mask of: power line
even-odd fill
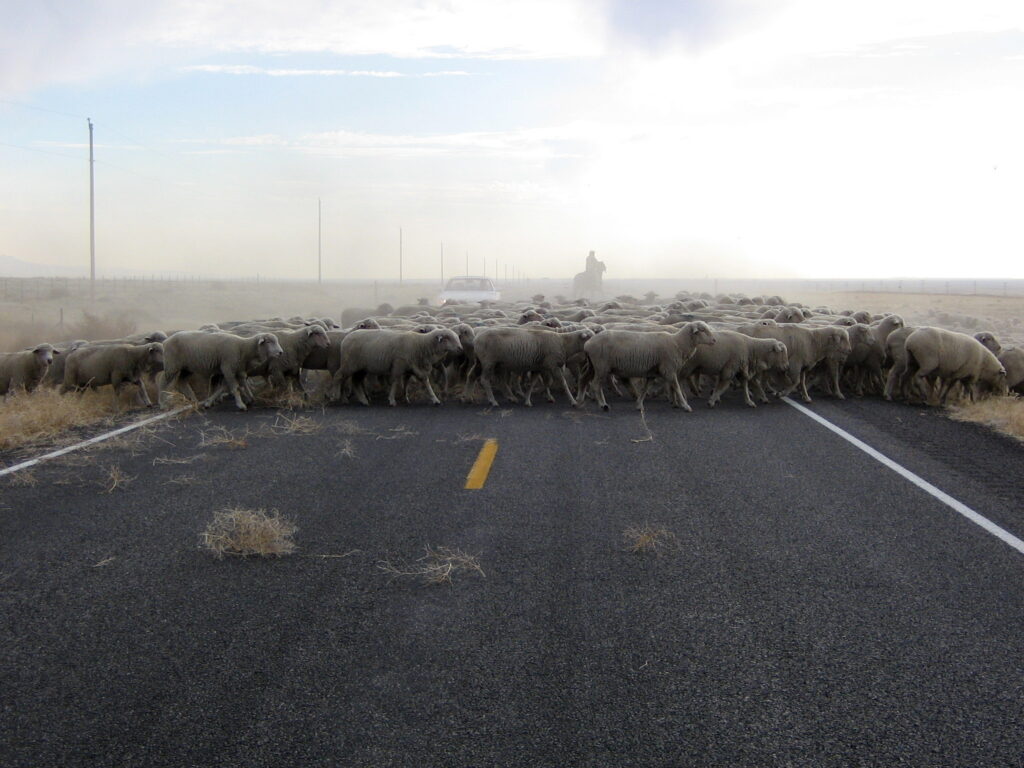
[[[47,108],[40,107],[16,101],[5,99],[0,99],[0,103],[16,106],[27,109],[41,112],[45,112],[60,115],[78,120],[83,119],[87,119],[84,115],[80,115]]]

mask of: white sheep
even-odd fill
[[[505,395],[514,403],[517,399],[509,388],[508,376],[537,374],[546,379],[559,380],[571,403],[576,401],[566,381],[564,367],[571,358],[582,351],[586,342],[595,336],[589,329],[560,333],[548,329],[519,327],[483,329],[473,337],[475,362],[467,376],[467,388],[471,383],[475,369],[479,368],[479,377],[489,403],[495,407],[499,406],[493,394],[492,383],[496,371],[505,374]],[[532,393],[537,381],[533,377],[523,403],[532,406]]]
[[[943,405],[951,388],[957,381],[962,383],[969,398],[973,401],[979,384],[985,384],[991,392],[1006,393],[1006,370],[992,352],[972,336],[939,328],[928,327],[919,329],[909,335],[905,344],[908,368],[925,403],[930,402],[931,388],[928,382],[929,377],[941,377],[942,387],[937,401]]]
[[[23,351],[10,353],[0,353],[0,392],[5,400],[13,393],[21,389],[27,392],[33,391],[46,374],[56,355],[61,353],[50,344],[44,343]]]
[[[398,388],[405,385],[407,375],[412,375],[422,382],[432,403],[441,405],[430,383],[430,374],[434,366],[448,354],[462,349],[457,335],[449,329],[436,329],[426,333],[383,329],[352,331],[340,344],[341,365],[334,377],[335,387],[342,391],[351,383],[358,400],[365,405],[369,404],[363,384],[367,375],[390,376],[389,405],[395,406]]]
[[[597,401],[602,410],[610,410],[603,389],[604,380],[613,375],[623,380],[646,379],[660,376],[669,388],[673,404],[687,411],[692,411],[680,387],[678,375],[699,344],[715,344],[714,333],[704,321],[697,321],[685,325],[674,333],[654,333],[627,331],[604,331],[588,341],[584,345],[588,366],[580,378],[576,403],[581,404],[588,385],[594,383]],[[642,410],[646,387],[638,391],[634,388],[637,408]]]
[[[228,391],[232,395],[239,410],[246,411],[240,387],[244,389],[248,398],[253,400],[247,384],[247,375],[270,359],[280,356],[283,352],[274,333],[260,333],[251,337],[242,337],[228,333],[212,333],[193,331],[174,334],[164,343],[164,371],[160,392],[160,404],[166,406],[166,392],[173,388],[181,391],[182,387],[188,390],[185,394],[194,400],[198,400],[187,381],[189,374],[205,379],[213,390],[201,406],[209,407]]]
[[[124,382],[138,385],[139,399],[147,408],[152,405],[143,381],[144,374],[157,372],[163,369],[163,346],[159,341],[143,345],[124,344],[118,345],[84,346],[69,353],[66,358],[64,377],[60,392],[64,393],[72,390],[79,391],[87,387],[94,389],[106,385],[112,385],[115,408],[119,408],[119,395]]]

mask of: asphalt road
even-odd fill
[[[346,407],[307,412],[319,432],[270,434],[277,412],[219,410],[166,425],[141,438],[57,460],[34,471],[35,486],[0,479],[0,764],[7,766],[1020,766],[1024,756],[1024,556],[782,402],[750,411],[732,396],[713,412],[698,402],[690,415],[653,402],[643,423],[627,403],[616,402],[610,414],[549,405],[490,410],[477,406]],[[817,402],[811,408],[1020,537],[1024,533],[1024,450],[1007,439],[925,410],[873,401]],[[279,510],[297,522],[299,553],[277,560],[215,559],[198,548],[199,534],[217,509],[235,505]],[[485,574],[459,573],[447,587],[387,576],[377,564],[414,561],[426,545],[454,547],[477,556]],[[659,557],[625,551],[623,530],[648,521],[674,532],[679,547]],[[485,437],[498,440],[498,454],[482,491],[462,488]],[[200,446],[219,426],[247,436],[244,447]],[[109,493],[103,490],[112,465],[135,479]]]

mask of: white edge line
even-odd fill
[[[25,469],[45,461],[106,440],[149,424],[169,418],[188,409],[190,406],[183,406],[176,409],[126,426],[94,437],[81,442],[5,468],[0,471],[0,477]]]
[[[962,503],[852,435],[805,407],[786,397],[781,399],[792,407],[826,427],[875,459],[931,495],[974,523],[1000,539],[1024,555],[1024,541],[1010,533]]]

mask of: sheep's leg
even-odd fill
[[[486,398],[491,406],[497,408],[498,404],[495,398],[491,384],[491,378],[494,372],[494,365],[485,365],[481,367],[481,372],[479,376],[479,380],[484,390]]]
[[[587,389],[594,378],[594,370],[592,365],[588,362],[584,367],[577,379],[577,394],[575,398],[570,397],[570,401],[574,407],[580,407],[584,405],[587,393]]]
[[[525,392],[524,405],[528,407],[532,407],[532,394],[536,387],[537,377],[531,373],[532,374],[527,374],[529,378],[528,381],[528,387]]]
[[[441,401],[437,396],[431,384],[430,377],[430,371],[429,369],[425,371],[413,371],[412,374],[421,380],[433,405],[441,405]]]
[[[883,395],[885,400],[892,401],[897,387],[901,382],[902,376],[906,369],[905,365],[897,364],[892,366],[887,377]]]
[[[541,374],[543,384],[546,398],[549,403],[555,403],[555,398],[551,390],[552,376],[545,372]],[[564,381],[564,373],[561,374]]]
[[[828,365],[829,374],[831,378],[831,383],[834,390],[834,396],[843,401],[845,398],[840,389],[839,373],[840,367],[839,363],[831,360]]]
[[[799,383],[801,391],[801,395],[804,402],[808,403],[812,402],[811,398],[807,390],[807,369],[802,369],[799,378]]]
[[[473,402],[474,397],[476,362],[475,357],[470,363],[465,375],[461,400],[465,403]]]
[[[745,402],[749,407],[756,408],[756,405],[751,397],[750,388],[750,377],[746,375],[742,376],[742,380]]]
[[[603,383],[608,377],[608,371],[604,370],[598,370],[595,368],[593,381],[593,385],[596,396],[596,400],[600,408],[605,411],[609,411],[610,407],[606,401],[603,389]]]
[[[675,371],[671,371],[667,376],[663,375],[664,378],[674,394],[677,402],[682,409],[687,412],[692,412],[692,409],[689,405],[686,398],[681,389],[678,377]]]
[[[229,366],[224,366],[221,370],[223,377],[223,381],[221,386],[226,388],[234,398],[236,406],[240,411],[246,411],[247,407],[243,399],[239,381],[234,371]],[[209,402],[213,401],[213,396],[207,400]],[[246,380],[242,379],[243,385]]]
[[[720,400],[722,395],[728,388],[731,382],[731,377],[726,376],[724,371],[718,375],[715,385],[708,399],[707,403],[709,407],[715,407]],[[746,381],[744,378],[744,388],[746,393],[746,397],[748,405],[753,405],[749,397],[749,392],[746,388]]]
[[[571,404],[575,405],[575,400],[572,394],[570,386],[566,377],[564,369],[558,368],[558,375],[561,381],[564,390]]]
[[[518,402],[518,398],[513,393],[511,387],[514,374],[505,370],[503,380],[503,386],[507,400],[510,402],[514,403]],[[525,393],[523,393],[518,378],[514,383],[516,383],[520,390],[520,396],[525,397]]]

